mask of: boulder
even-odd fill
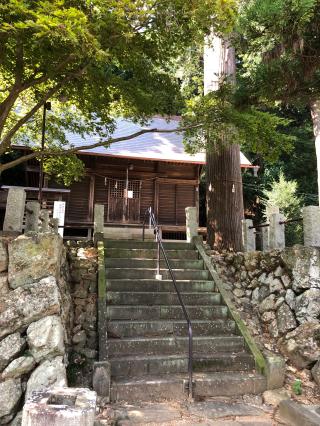
[[[8,281],[8,277],[7,273],[0,273],[0,297],[6,295],[10,290],[9,291]]]
[[[3,339],[0,343],[0,371],[2,371],[11,361],[13,359],[21,352],[25,345],[25,339],[20,337],[20,333],[15,333],[10,335]]]
[[[4,416],[7,416],[11,414],[20,400],[22,394],[21,383],[20,379],[10,379],[0,383],[0,424],[3,424],[1,420]]]
[[[287,275],[283,275],[281,278],[281,280],[285,288],[289,288],[291,285],[291,280],[289,276]]]
[[[317,248],[307,247],[297,245],[293,247],[285,249],[282,255],[283,259],[286,264],[292,271],[293,282],[292,285],[293,290],[299,293],[310,288],[320,288],[320,252]]]
[[[81,343],[85,343],[87,339],[86,332],[84,330],[80,330],[75,334],[74,335],[72,338],[73,343],[77,344]]]
[[[271,311],[267,311],[262,314],[261,318],[263,322],[268,323],[274,320],[275,320],[276,316],[275,317],[275,312]]]
[[[276,297],[274,294],[271,294],[263,300],[259,306],[259,309],[260,313],[263,313],[267,311],[271,311],[275,309],[275,305]]]
[[[63,357],[57,357],[51,360],[46,360],[35,369],[32,373],[28,381],[27,385],[26,396],[26,400],[30,397],[33,391],[42,389],[51,388],[55,386],[59,387],[63,387],[67,386],[66,373],[65,365],[63,363]]]
[[[287,289],[285,297],[286,302],[291,309],[294,310],[295,310],[296,304],[296,296],[293,290],[289,289]]]
[[[292,363],[296,368],[301,369],[308,367],[320,358],[320,323],[315,321],[311,322],[305,322],[294,330],[289,333],[278,341],[279,348],[284,355],[289,358]]]
[[[22,424],[22,414],[23,412],[21,411],[19,412],[18,412],[16,416],[14,418],[10,424],[10,426],[21,426]]]
[[[27,285],[35,282],[45,277],[50,276],[59,277],[63,250],[63,240],[58,234],[48,233],[42,234],[35,234],[31,236],[22,235],[10,242],[8,246],[10,263],[9,261],[8,278],[10,287],[14,289],[18,287]]]
[[[30,324],[27,330],[27,340],[30,351],[37,363],[38,363],[45,358],[52,358],[65,353],[64,344],[64,331],[61,319],[57,316],[48,316]]]
[[[245,294],[245,292],[241,289],[236,288],[233,292],[233,293],[236,298],[240,298],[244,296]]]
[[[270,281],[269,288],[271,293],[280,293],[284,288],[279,278],[275,278],[271,280]]]
[[[268,326],[268,329],[269,333],[273,338],[277,338],[279,337],[279,333],[277,325],[277,322],[275,318]]]
[[[35,366],[36,362],[33,356],[22,356],[20,357],[15,359],[6,367],[1,376],[3,379],[16,378],[20,377],[25,374],[29,373]]]
[[[275,306],[275,310],[277,310],[285,301],[284,297],[279,297],[276,301]]]
[[[8,267],[8,252],[7,243],[2,237],[0,240],[0,272],[2,272],[7,271]]]
[[[297,326],[297,322],[295,318],[293,313],[290,308],[286,303],[283,303],[278,309],[276,315],[277,323],[277,327],[280,334],[284,334],[296,328]]]
[[[279,265],[274,272],[274,276],[278,278],[282,276],[284,273],[284,272],[283,268]]]
[[[313,288],[306,291],[296,298],[296,306],[295,310],[297,319],[299,323],[303,323],[307,321],[311,321],[318,320],[320,316],[320,289]]]
[[[312,376],[314,380],[320,388],[320,360],[318,360],[311,370]]]
[[[285,389],[286,388],[282,388],[280,389],[268,390],[263,393],[263,399],[264,403],[277,407],[280,403],[281,401],[290,399],[291,397],[290,392]]]
[[[11,292],[0,300],[0,338],[16,331],[16,330],[25,328],[31,323],[45,316],[60,313],[60,307],[59,290],[56,281],[54,277],[48,277],[26,287],[20,287]]]

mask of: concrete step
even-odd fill
[[[188,354],[181,355],[165,355],[141,356],[119,357],[110,359],[111,365],[111,373],[112,377],[132,377],[163,374],[188,373]],[[214,354],[206,355],[193,354],[193,371],[196,372],[241,371],[246,371],[254,369],[254,361],[252,356],[246,352],[240,352],[235,354],[222,352]]]
[[[154,259],[148,259],[131,258],[127,259],[123,258],[105,258],[105,264],[107,268],[139,268],[156,269],[157,265],[157,261]],[[189,259],[186,260],[182,259],[170,259],[169,262],[172,269],[190,269],[194,270],[203,269],[204,265],[203,260]],[[160,267],[164,269],[168,269],[166,263],[162,258],[160,262]]]
[[[195,388],[195,396],[202,398],[206,397],[235,396],[239,396],[247,394],[259,394],[265,391],[267,387],[266,381],[266,377],[256,373],[243,372],[239,373],[231,372],[224,372],[222,373],[198,373],[194,374]]]
[[[162,320],[157,321],[108,321],[108,332],[110,336],[122,338],[127,337],[145,337],[168,336],[187,336],[188,330],[187,325],[185,320],[168,321]],[[203,320],[193,321],[192,324],[193,336],[216,336],[228,334],[237,334],[236,327],[234,320],[224,319],[211,321]]]
[[[112,339],[108,339],[108,354],[111,359],[113,357],[135,355],[141,354],[146,355],[155,355],[160,354],[164,355],[171,354],[184,354],[188,353],[188,337],[157,337],[153,338],[134,338]],[[244,350],[244,340],[242,336],[232,335],[234,336],[215,336],[193,337],[193,349],[194,353],[211,354],[214,352],[240,352]]]
[[[185,319],[182,309],[180,305],[154,306],[143,305],[133,306],[124,305],[120,306],[107,306],[107,318],[111,320],[158,320],[162,319],[166,320],[171,319]],[[186,305],[186,308],[191,320],[203,320],[228,319],[228,307],[221,305],[211,306],[194,306]]]
[[[158,305],[175,305],[179,304],[179,300],[177,294],[173,288],[171,292],[163,292],[159,293],[155,292],[107,292],[107,305],[147,305],[151,306]],[[204,292],[200,293],[193,292],[189,293],[181,293],[181,296],[184,303],[188,305],[199,305],[197,306],[213,304],[211,305],[217,305],[221,304],[221,297],[220,293],[206,293]]]
[[[108,291],[128,292],[127,291],[133,292],[137,291],[138,292],[169,292],[174,291],[173,282],[170,280],[126,279],[119,280],[115,279],[108,279],[106,282],[106,287]],[[177,285],[179,291],[184,292],[215,292],[215,285],[213,281],[208,281],[178,280]]]
[[[110,396],[111,402],[124,401],[128,403],[146,401],[153,401],[153,402],[169,400],[183,400],[187,398],[187,394],[185,390],[185,383],[186,375],[172,375],[162,376],[164,377],[158,376],[138,377],[113,380],[111,384],[111,394]]]
[[[124,401],[128,402],[147,401],[182,400],[187,398],[187,394],[185,390],[185,385],[188,380],[186,374],[171,374],[162,376],[157,375],[137,378],[116,379],[112,381],[111,390],[111,401]],[[231,396],[239,396],[247,394],[258,394],[266,390],[266,379],[262,375],[237,372],[219,372],[215,373],[198,373],[194,374],[194,397],[214,396],[218,397]]]
[[[156,269],[152,269],[112,268],[106,268],[106,279],[121,279],[123,278],[128,279],[155,279],[156,273],[157,273]],[[176,280],[209,280],[209,272],[205,270],[194,270],[176,269],[172,269]],[[169,271],[165,269],[161,269],[160,273],[163,279],[170,279]]]
[[[129,249],[125,248],[111,248],[107,247],[105,250],[105,254],[106,258],[127,258],[125,259],[133,258],[138,259],[136,258],[149,259],[157,259],[157,249],[139,249],[133,248]],[[194,250],[188,250],[167,250],[166,252],[169,259],[198,259],[199,257],[198,252]]]
[[[112,248],[139,249],[137,248],[144,249],[156,249],[158,244],[154,241],[130,240],[112,240],[104,239],[106,249]],[[185,242],[184,241],[178,242],[171,242],[165,241],[163,243],[165,250],[195,250],[194,244]]]

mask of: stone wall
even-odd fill
[[[70,336],[72,320],[71,307],[71,299],[67,284],[68,270],[63,242],[60,236],[50,233],[43,234],[23,235],[13,239],[2,237],[0,241],[0,396],[0,424],[6,424],[10,422],[21,408],[25,400],[33,390],[37,390],[54,385],[65,386],[67,383],[66,379],[67,347],[70,343]]]
[[[74,322],[72,330],[72,345],[69,359],[68,374],[69,384],[73,386],[83,386],[92,387],[92,376],[93,364],[98,355],[97,318],[97,310],[96,306],[97,294],[97,252],[91,243],[77,242],[69,242],[67,247],[68,257],[68,261],[70,268],[70,289],[72,294],[74,314]]]
[[[290,364],[299,369],[312,369],[313,377],[320,387],[320,249],[300,246],[295,246],[290,248],[265,252],[233,253],[219,253],[207,250],[207,253],[211,255],[213,263],[225,282],[226,289],[230,291],[233,298],[250,330],[259,342],[262,348],[282,353]]]

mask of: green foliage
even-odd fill
[[[268,217],[274,207],[279,207],[280,211],[284,214],[286,219],[295,219],[300,217],[301,215],[302,202],[300,198],[297,194],[297,182],[292,180],[292,181],[287,180],[282,172],[280,172],[279,180],[271,182],[271,189],[263,191],[265,208],[266,216]],[[287,224],[285,228],[286,240],[286,245],[290,246],[294,244],[302,242],[302,226],[299,222],[295,223]]]
[[[72,182],[81,180],[85,172],[84,163],[75,155],[66,155],[64,156],[50,157],[44,161],[44,172],[49,176],[54,177],[56,182],[64,184],[66,186],[71,186]]]
[[[238,106],[235,97],[233,90],[227,85],[223,85],[219,91],[209,93],[205,96],[197,96],[188,101],[186,110],[183,116],[182,125],[189,126],[195,126],[201,122],[201,128],[191,128],[185,132],[186,139],[185,144],[189,152],[196,152],[200,149],[205,149],[208,140],[212,142],[213,150],[216,144],[221,144],[222,136],[225,132],[228,134],[228,141],[239,143],[245,151],[250,151],[257,152],[269,160],[273,160],[277,159],[282,151],[290,151],[294,140],[294,136],[285,132],[285,128],[289,125],[290,120],[265,110],[261,110],[250,105],[246,106]]]
[[[294,383],[292,385],[292,389],[294,394],[297,395],[301,395],[302,393],[302,381],[299,379],[295,379]]]
[[[237,39],[238,45],[242,51],[241,58],[243,66],[242,73],[243,77],[247,79],[252,92],[268,99],[279,100],[299,105],[308,105],[311,98],[316,98],[320,93],[320,4],[319,0],[252,0],[242,3],[238,20],[237,31],[239,35]]]
[[[41,1],[9,0],[0,4],[0,155],[10,151],[12,142],[22,138],[29,143],[30,148],[37,147],[41,130],[42,105],[49,98],[53,103],[53,111],[48,119],[47,150],[61,148],[66,145],[67,133],[71,131],[81,133],[88,132],[97,135],[108,145],[111,133],[114,127],[114,117],[120,115],[140,122],[155,114],[174,114],[181,108],[182,100],[178,79],[172,71],[177,58],[193,45],[200,43],[212,27],[218,32],[229,31],[235,20],[236,0],[160,0],[156,2],[152,0],[76,0],[45,0]]]
[[[250,160],[260,167],[257,178],[253,175],[251,170],[246,170],[243,174],[243,183],[245,207],[248,216],[252,217],[257,224],[261,223],[265,220],[264,213],[264,204],[260,202],[265,198],[263,191],[272,188],[272,181],[277,181],[282,170],[286,180],[293,180],[297,182],[297,191],[296,193],[301,200],[301,205],[313,205],[318,202],[317,191],[317,176],[316,157],[314,147],[314,139],[310,114],[307,109],[285,108],[281,107],[273,111],[280,116],[290,119],[290,124],[285,131],[295,137],[290,153],[283,151],[277,160],[270,162],[259,154],[247,151],[247,155]]]

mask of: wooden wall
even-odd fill
[[[129,180],[141,180],[140,207],[140,220],[142,221],[146,209],[150,206],[154,208],[160,224],[179,225],[185,225],[185,207],[197,205],[197,197],[199,170],[199,165],[175,163],[124,159],[102,157],[86,156],[82,158],[86,164],[87,175],[81,182],[77,182],[72,185],[68,201],[66,223],[89,223],[93,221],[93,207],[95,203],[104,204],[105,208],[105,220],[107,224],[108,196],[108,178],[115,178],[125,180],[128,164],[133,169],[129,171]]]

